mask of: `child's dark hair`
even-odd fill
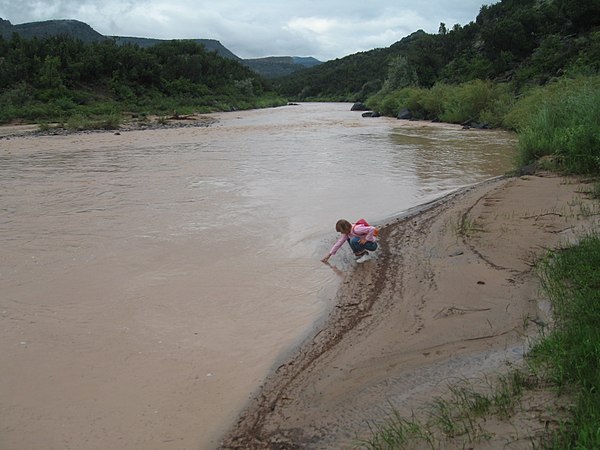
[[[347,234],[351,232],[352,227],[351,223],[346,220],[342,219],[341,219],[337,221],[336,226],[336,231],[342,233]]]

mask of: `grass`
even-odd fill
[[[541,276],[545,290],[550,296],[554,309],[557,326],[544,340],[534,347],[531,358],[538,364],[547,367],[548,375],[558,388],[576,388],[576,404],[573,414],[573,420],[554,436],[553,449],[600,449],[600,235],[592,234],[583,239],[577,246],[556,252],[549,256],[541,266]]]
[[[409,418],[404,418],[393,408],[392,412],[387,422],[382,426],[372,427],[373,437],[371,440],[362,443],[366,448],[373,449],[394,449],[405,448],[411,445],[415,442],[420,442],[435,450],[435,441],[431,433],[426,426],[413,416]]]
[[[552,252],[537,266],[542,285],[552,303],[555,325],[549,332],[546,328],[526,359],[528,366],[527,370],[513,369],[488,384],[488,389],[476,389],[472,381],[464,380],[449,386],[447,395],[435,399],[426,409],[427,413],[419,420],[414,415],[407,420],[394,410],[389,421],[373,428],[373,436],[360,444],[368,450],[423,448],[444,449],[452,439],[453,448],[468,448],[491,437],[485,428],[486,420],[493,416],[507,421],[518,408],[522,397],[528,390],[543,385],[559,393],[567,392],[575,399],[568,420],[559,421],[554,419],[558,426],[542,435],[530,438],[532,447],[556,450],[600,449],[600,234],[593,233],[583,238],[577,246]]]
[[[521,165],[528,164],[545,156],[552,156],[556,167],[568,173],[600,173],[600,77],[582,77],[575,79],[564,79],[557,83],[533,90],[511,111],[510,116],[519,132],[519,157]]]
[[[463,214],[458,217],[456,222],[453,227],[455,234],[462,236],[470,236],[478,232],[484,232],[483,228],[477,224],[475,220],[469,217],[468,214]]]
[[[590,193],[591,197],[596,199],[600,199],[600,181],[596,181],[593,185],[591,190]]]
[[[424,412],[419,419],[414,414],[409,418],[404,418],[393,407],[389,419],[382,425],[372,427],[373,435],[369,440],[359,442],[363,448],[371,450],[382,450],[424,448],[438,449],[451,448],[469,448],[474,444],[487,441],[492,437],[492,433],[486,430],[486,419],[493,415],[506,420],[519,406],[525,387],[532,387],[538,383],[536,378],[521,370],[515,369],[505,375],[501,375],[494,380],[486,379],[477,386],[474,381],[464,379],[450,384],[446,395],[437,397],[424,408]]]

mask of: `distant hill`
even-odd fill
[[[57,35],[67,35],[72,36],[84,42],[98,42],[107,38],[99,33],[87,24],[76,20],[51,20],[13,25],[7,20],[0,19],[0,32],[3,38],[9,39],[14,32],[27,39],[36,37],[40,38]]]
[[[448,28],[442,23],[436,35],[419,30],[388,47],[357,53],[279,78],[273,82],[279,93],[295,101],[310,99],[332,99],[350,101],[364,101],[381,90],[386,82],[428,88],[440,84],[459,84],[475,80],[487,80],[497,82],[509,82],[516,91],[532,86],[543,85],[565,74],[600,74],[600,1],[589,2],[568,0],[502,0],[491,5],[483,5],[475,20],[463,26],[458,24]]]
[[[137,37],[107,36],[100,34],[87,24],[76,20],[51,20],[13,25],[10,21],[0,18],[0,35],[5,39],[10,39],[14,32],[25,38],[40,38],[57,35],[68,35],[87,43],[100,41],[108,39],[113,39],[120,45],[130,44],[145,48],[170,40]],[[242,59],[237,56],[218,41],[213,39],[189,39],[203,45],[206,50],[216,52],[219,56],[240,62],[266,78],[272,78],[291,74],[305,68],[321,64],[317,59],[310,57],[270,57],[254,59]]]
[[[192,41],[203,45],[207,51],[214,51],[219,55],[225,58],[231,59],[243,62],[239,57],[234,54],[224,46],[217,40],[211,39],[189,39]],[[166,41],[164,40],[151,38],[129,37],[111,36],[118,44],[123,45],[129,44],[132,45],[137,45],[142,48],[147,48]]]
[[[259,73],[267,78],[274,78],[289,75],[300,70],[322,64],[322,62],[312,57],[295,57],[285,56],[283,57],[267,57],[263,58],[242,60],[243,63],[256,72]]]

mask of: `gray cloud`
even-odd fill
[[[431,33],[437,32],[440,22],[444,22],[450,28],[457,23],[463,25],[474,20],[482,4],[490,4],[494,2],[479,0],[408,0],[401,2],[390,0],[371,1],[359,0],[298,0],[282,2],[262,0],[246,1],[240,0],[200,1],[192,2],[181,0],[70,0],[48,1],[40,0],[0,0],[0,17],[9,20],[14,24],[53,19],[76,19],[87,23],[102,34],[173,39],[205,38],[216,39],[241,58],[250,58],[279,55],[313,56],[324,61],[375,48],[388,46],[420,28]]]

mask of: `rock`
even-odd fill
[[[537,171],[539,167],[539,165],[537,162],[533,162],[533,163],[523,166],[518,169],[517,173],[519,176],[530,175],[534,175]]]
[[[368,111],[363,113],[362,112],[362,117],[380,117],[380,114],[378,112]]]
[[[463,126],[463,129],[468,129],[472,128],[479,129],[490,129],[492,128],[488,125],[490,124],[482,123],[478,122],[473,119],[470,119],[460,124]]]
[[[360,102],[355,102],[357,103],[354,103],[351,109],[351,111],[368,111],[368,109],[366,105],[364,103]]]
[[[398,113],[397,118],[400,119],[405,120],[409,120],[412,118],[412,114],[410,110],[407,108],[405,108]]]

